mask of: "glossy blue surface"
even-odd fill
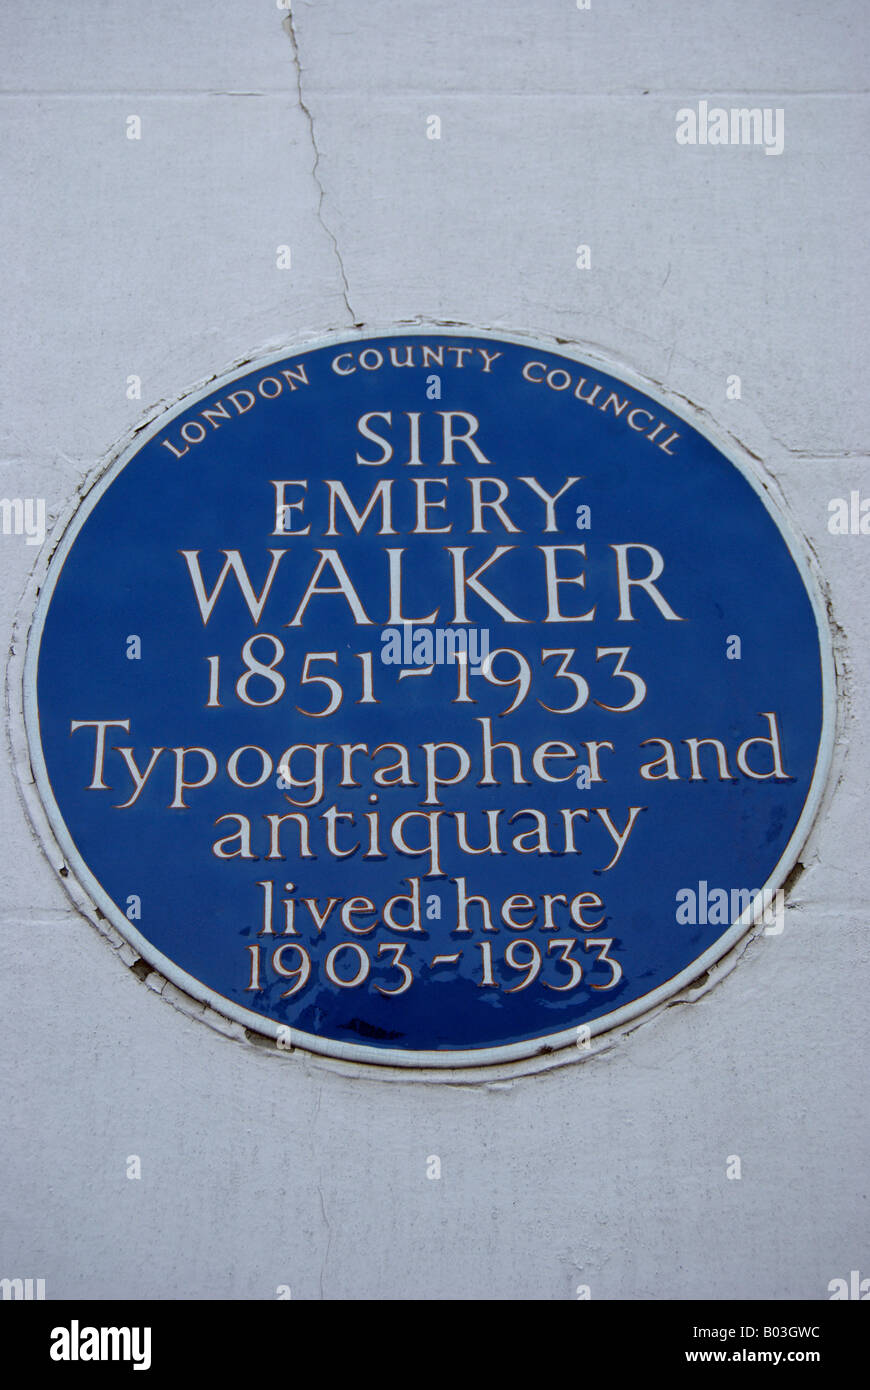
[[[818,630],[807,591],[783,536],[747,480],[708,440],[632,387],[545,350],[508,342],[432,334],[363,340],[301,352],[216,388],[160,429],[121,470],[87,517],[58,576],[45,621],[38,666],[40,736],[53,796],[81,858],[123,915],[131,894],[142,898],[136,927],[157,950],[220,996],[279,1023],[340,1043],[418,1051],[484,1048],[550,1036],[610,1014],[673,979],[724,935],[729,924],[677,924],[675,894],[685,887],[761,888],[783,855],[808,795],[822,735],[822,683]],[[531,686],[518,709],[502,714],[518,690],[470,675],[470,703],[457,703],[457,665],[403,678],[381,659],[381,632],[388,618],[387,549],[403,548],[403,613],[454,618],[451,547],[466,547],[469,573],[501,546],[513,546],[479,578],[521,622],[507,621],[470,591],[468,621],[530,662]],[[242,745],[260,745],[275,761],[293,743],[328,744],[323,798],[309,808],[311,858],[299,858],[295,825],[287,823],[284,860],[268,860],[268,816],[296,810],[272,774],[259,788],[239,789],[226,774],[226,757]],[[212,591],[227,550],[239,549],[258,593],[267,578],[271,549],[286,550],[257,624],[231,574],[204,626],[182,551],[198,550],[205,588]],[[134,786],[116,745],[128,746],[142,771],[155,748],[204,746],[217,756],[217,777],[173,810],[175,757],[164,750],[134,805],[122,810]],[[247,706],[235,693],[243,644],[256,632],[274,634],[284,645],[285,693],[271,705]],[[640,588],[632,590],[632,621],[620,621],[615,544],[656,547],[665,563],[656,587],[682,621],[669,620]],[[360,512],[381,478],[392,478],[393,534],[379,535],[379,505],[356,534],[341,505],[329,537],[326,479],[341,480]],[[314,595],[299,625],[289,627],[314,572],[318,550],[336,549],[370,625],[356,622],[345,594]],[[425,806],[423,743],[458,742],[472,759],[468,777]],[[439,811],[440,868],[391,846],[389,826],[405,811]],[[282,935],[284,898],[343,899],[370,897],[378,913],[350,919],[374,930],[356,936],[340,923],[338,902],[320,932],[308,907],[296,906],[296,937]],[[566,741],[579,755],[544,765],[560,777],[587,761],[585,742],[603,739],[600,783],[545,782],[531,768],[532,750],[547,741]],[[337,744],[407,744],[414,786],[376,784],[371,774],[396,762],[395,755],[354,756],[354,785],[341,786]],[[749,779],[734,764],[739,743],[770,732],[762,712],[776,713],[786,778]],[[470,476],[504,478],[512,532],[489,510],[484,534],[471,532]],[[455,464],[443,467],[439,410],[473,413],[486,464],[458,443]],[[542,895],[599,894],[605,923],[586,932],[554,903],[555,928],[543,929]],[[358,987],[341,988],[325,976],[326,953],[352,940],[367,952],[371,973]],[[519,745],[526,784],[513,784],[509,751],[494,754],[501,785],[481,785],[481,719],[488,716],[496,739]],[[554,557],[561,576],[585,575],[585,586],[560,584],[561,610],[593,620],[547,622],[545,545],[586,546]],[[381,904],[420,879],[423,932],[393,930],[380,921]],[[270,963],[273,949],[294,940],[310,952],[311,976],[293,997]],[[484,931],[477,907],[468,934],[456,931],[457,877],[490,901],[495,932]],[[564,716],[544,709],[571,703],[576,688],[541,651],[568,648],[591,693],[581,710]],[[335,652],[310,668],[345,688],[340,708],[322,719],[299,712],[325,706],[328,687],[298,682],[308,652]],[[96,739],[71,720],[130,720],[106,738],[105,790],[90,790]],[[646,699],[629,713],[600,708],[630,700],[632,683],[612,676],[616,656],[595,659],[599,648],[627,647],[626,667],[647,683]],[[307,479],[285,495],[306,505],[287,519],[310,534],[274,536],[275,479]],[[229,812],[250,818],[252,858],[217,859],[211,845],[234,830]],[[359,434],[357,420],[371,411],[393,412],[371,426],[395,441],[395,457],[381,466],[360,466],[354,456],[379,457],[381,447]],[[706,781],[690,779],[688,738],[720,738],[733,777],[719,781],[713,748],[699,750]],[[446,349],[445,366],[391,367],[387,352],[424,343]],[[533,942],[543,955],[540,975],[521,990],[526,973],[503,959],[514,938]],[[453,527],[447,534],[415,535],[415,476],[449,480],[429,487],[429,525]],[[469,844],[487,844],[486,810],[498,810],[499,855],[458,848],[455,811],[466,813]],[[644,780],[638,769],[662,754],[651,738],[673,741],[679,780]],[[535,899],[537,924],[513,930],[499,917],[502,902],[515,893]],[[181,427],[221,401],[230,415],[184,452]],[[256,384],[302,362],[310,384],[263,399]],[[511,839],[534,829],[530,808],[545,813],[551,853],[518,852]],[[522,476],[555,494],[569,475],[580,478],[555,505],[558,531],[544,532],[545,508]],[[387,365],[340,376],[330,365],[341,351],[351,365],[367,346],[381,350]],[[522,378],[528,361],[571,374],[565,391]],[[550,939],[576,938],[582,982],[559,991],[573,976]],[[337,848],[361,847],[341,858],[329,852],[323,815],[331,805],[354,816],[336,824]],[[599,809],[622,830],[631,807],[641,807],[620,859]],[[611,989],[613,970],[582,942],[606,937],[623,974]],[[408,465],[408,416],[419,411],[422,464]],[[666,425],[654,441],[626,422],[630,408]],[[274,937],[261,935],[266,880],[275,881]],[[210,656],[220,655],[220,708],[207,708]],[[392,997],[405,979],[384,943],[401,943],[414,983]],[[360,702],[364,652],[371,652],[374,704]],[[588,810],[573,822],[577,853],[566,852],[563,810]],[[603,387],[592,406],[573,395],[579,377]],[[334,966],[345,979],[358,969],[359,953],[345,949]],[[365,852],[374,811],[380,812],[380,857]],[[251,389],[257,404],[239,416],[227,397]],[[771,768],[771,751],[757,744],[747,755],[757,771]],[[253,781],[262,762],[250,751],[239,762],[239,775]],[[251,947],[260,945],[260,991],[250,989]],[[254,675],[246,693],[265,701],[274,687]],[[501,680],[514,675],[513,658],[501,656],[492,669]],[[630,553],[631,574],[649,573],[647,553]],[[420,845],[426,824],[407,824],[407,844]],[[126,658],[129,635],[141,637],[141,660]],[[439,766],[453,776],[460,756],[444,751]],[[727,638],[740,636],[741,659],[726,658]],[[483,984],[486,943],[491,945],[493,984]],[[269,663],[275,646],[263,639],[253,655]],[[440,376],[441,399],[426,399],[431,374]],[[631,406],[600,409],[610,390]],[[201,777],[206,762],[191,754],[188,776]],[[579,505],[591,509],[591,526],[577,530]],[[522,967],[535,951],[517,946],[513,965]],[[432,965],[433,956],[460,952],[459,961]],[[280,958],[292,970],[302,957],[293,949]],[[482,351],[501,354],[486,373]]]

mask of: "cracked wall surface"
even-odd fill
[[[297,95],[299,107],[304,113],[308,123],[313,154],[312,176],[317,184],[318,194],[317,212],[319,220],[333,247],[340,277],[349,326],[354,326],[355,321],[349,298],[349,289],[346,273],[339,246],[335,236],[324,217],[324,201],[326,194],[320,174],[321,153],[317,141],[313,117],[306,103],[303,90],[303,74],[292,11],[288,11],[283,23],[292,45],[294,66],[296,74]]]
[[[585,1064],[486,1085],[375,1081],[299,1054],[281,1060],[214,1032],[149,974],[128,970],[70,904],[29,830],[7,758],[0,774],[0,929],[4,1118],[0,1274],[45,1277],[48,1297],[269,1298],[284,1284],[299,1298],[570,1298],[586,1283],[596,1298],[825,1298],[829,1279],[867,1265],[866,1184],[867,913],[862,871],[866,840],[870,538],[829,534],[828,499],[870,488],[866,334],[867,12],[857,0],[698,5],[687,0],[500,3],[471,0],[296,0],[292,15],[271,0],[160,0],[134,11],[98,0],[52,10],[29,1],[0,11],[4,289],[0,493],[44,497],[50,519],[60,516],[97,462],[151,412],[239,358],[324,329],[441,320],[580,338],[695,403],[752,451],[818,557],[828,588],[843,680],[839,741],[827,807],[803,852],[781,936],[755,942],[710,994],[660,1015]],[[785,109],[786,150],[774,159],[757,150],[679,148],[673,113],[702,99]],[[13,537],[0,537],[0,615],[6,648],[36,551]],[[142,1181],[125,1179],[126,1155],[142,1156]],[[724,1179],[729,1154],[743,1158],[742,1181]],[[577,244],[591,246],[592,270],[576,269]],[[741,375],[742,399],[725,399],[730,373]],[[442,1179],[426,1180],[428,1156],[441,1156]],[[141,117],[141,140],[126,139],[128,116]],[[429,116],[441,118],[441,139],[426,139]],[[275,251],[287,245],[293,265],[279,270]],[[141,378],[141,399],[125,394],[132,374]]]

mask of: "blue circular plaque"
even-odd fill
[[[822,608],[803,551],[756,478],[697,427],[624,375],[535,342],[439,329],[322,341],[221,378],[146,429],[95,481],[64,532],[42,582],[26,659],[24,693],[30,760],[50,827],[74,880],[143,959],[185,991],[277,1043],[379,1064],[448,1067],[509,1061],[575,1044],[635,1017],[691,983],[747,933],[782,930],[782,887],[818,806],[831,744],[831,660]]]

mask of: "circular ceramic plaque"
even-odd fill
[[[144,432],[87,493],[54,555],[40,593],[25,669],[25,704],[32,766],[55,838],[90,900],[158,971],[224,1014],[285,1043],[351,1059],[415,1066],[489,1064],[571,1044],[634,1017],[690,982],[752,927],[774,935],[783,926],[781,884],[810,826],[827,763],[830,660],[816,593],[801,551],[756,481],[699,430],[634,384],[564,353],[522,341],[437,330],[325,341],[216,381]]]

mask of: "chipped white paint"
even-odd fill
[[[64,865],[63,884],[76,906],[115,943],[119,935],[141,952],[141,973],[149,961],[148,985],[187,1013],[200,1016],[226,1034],[260,1046],[263,1034],[276,1041],[287,1029],[222,997],[159,951],[125,918],[80,856],[53,795],[38,736],[39,712],[36,696],[36,666],[42,631],[58,573],[91,511],[119,473],[149,440],[164,431],[173,417],[189,409],[192,397],[188,391],[172,409],[141,428],[98,469],[55,534],[30,579],[15,626],[16,650],[8,665],[8,703],[13,723],[11,736],[18,774],[30,821],[51,862]],[[816,768],[802,813],[762,892],[770,895],[784,884],[795,866],[823,802],[828,782],[837,724],[837,683],[823,580],[812,553],[799,538],[784,510],[772,504],[769,480],[733,437],[726,441],[705,412],[591,348],[559,339],[546,341],[502,330],[496,335],[472,325],[459,328],[431,325],[441,336],[472,336],[527,344],[533,351],[573,357],[633,386],[680,415],[722,452],[748,481],[781,532],[810,598],[818,630],[824,710]],[[322,1057],[373,1065],[381,1077],[404,1077],[411,1066],[423,1080],[469,1081],[466,1068],[473,1067],[477,1076],[513,1076],[588,1057],[592,1048],[577,1049],[574,1026],[541,1040],[441,1054],[384,1049],[374,1058],[369,1048],[299,1033],[299,1046]],[[744,937],[771,934],[748,911],[705,952],[665,984],[586,1027],[585,1034],[599,1046],[610,1045],[675,998],[695,1000],[728,971],[745,947]],[[278,353],[245,360],[244,369],[267,368],[271,363],[334,344],[353,342],[353,336],[346,330],[339,334],[285,344]],[[214,379],[217,386],[237,379],[239,363]],[[425,336],[427,329],[404,327],[410,335]],[[289,1051],[276,1048],[274,1055],[285,1058]],[[55,568],[47,573],[49,556]],[[13,726],[23,723],[23,735]]]
[[[297,0],[290,25],[272,0],[149,4],[136,12],[86,0],[59,12],[28,3],[2,8],[5,215],[0,248],[17,288],[4,316],[4,415],[0,428],[4,496],[45,497],[48,525],[57,527],[97,462],[191,385],[233,362],[347,326],[452,320],[580,341],[681,397],[756,458],[770,490],[811,545],[824,578],[842,695],[832,776],[778,937],[755,939],[716,989],[687,994],[577,1066],[448,1086],[360,1077],[346,1064],[249,1044],[153,972],[125,969],[130,947],[99,935],[73,908],[34,838],[8,765],[0,793],[0,908],[5,1178],[0,1208],[0,1274],[46,1277],[46,1296],[271,1298],[286,1284],[295,1298],[568,1298],[585,1283],[594,1297],[826,1298],[830,1278],[861,1263],[867,972],[865,891],[866,725],[870,708],[870,548],[826,531],[828,499],[868,485],[867,345],[862,306],[863,8],[856,0],[809,0],[788,16],[746,0],[710,8],[686,0],[506,3]],[[679,107],[735,95],[787,110],[788,141],[781,158],[677,147],[672,130]],[[33,565],[34,549],[2,537],[0,606],[7,643]],[[127,1154],[142,1155],[142,1181],[126,1181]],[[592,269],[575,269],[577,244],[592,246]],[[274,268],[279,244],[292,246],[292,270]],[[740,1183],[723,1180],[731,1154],[743,1163]],[[425,1180],[428,1154],[442,1159],[441,1181]],[[141,140],[126,140],[125,119],[142,117]],[[742,398],[726,400],[725,381],[740,374]],[[441,140],[425,139],[431,113],[441,117]],[[125,397],[130,375],[141,377],[141,401]]]

